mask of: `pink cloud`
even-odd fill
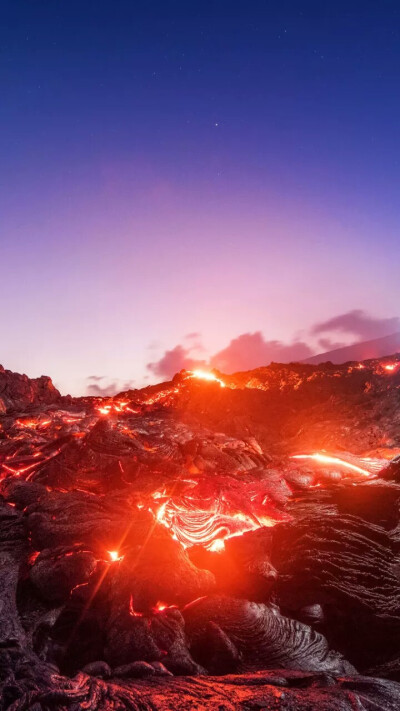
[[[123,391],[134,388],[134,381],[114,381],[103,384],[103,381],[108,380],[103,376],[93,376],[95,375],[87,377],[88,384],[86,390],[87,395],[97,397],[113,396]]]
[[[194,358],[190,355],[192,352],[192,348],[186,348],[182,345],[178,345],[171,350],[167,350],[159,361],[148,363],[147,367],[155,376],[171,378],[176,373],[183,369],[188,370],[205,365],[205,361]]]
[[[243,334],[232,340],[228,346],[210,358],[209,362],[195,357],[193,353],[199,350],[199,344],[196,344],[196,348],[186,347],[180,344],[171,349],[166,351],[160,360],[148,364],[147,368],[156,376],[170,378],[176,373],[183,369],[188,370],[206,366],[216,368],[226,373],[253,368],[268,364],[273,360],[284,362],[302,360],[312,355],[313,351],[306,343],[298,341],[287,344],[277,341],[265,341],[261,332]]]
[[[164,355],[157,361],[149,363],[147,367],[152,374],[162,378],[170,378],[182,369],[189,370],[199,367],[211,367],[226,373],[230,373],[242,370],[248,370],[267,365],[273,361],[283,363],[304,361],[313,356],[315,348],[303,340],[296,339],[288,343],[277,340],[266,340],[260,330],[253,333],[244,333],[231,340],[227,346],[206,360],[202,357],[204,350],[198,333],[186,334],[186,345],[178,344],[173,349],[165,351]],[[322,335],[337,332],[351,335],[359,340],[378,338],[400,329],[400,319],[396,317],[386,318],[375,318],[361,310],[352,310],[328,320],[318,323],[310,329],[310,336],[321,335],[318,341],[319,346],[327,352],[343,347],[343,343]]]
[[[310,332],[313,334],[318,334],[332,332],[339,332],[351,334],[356,336],[361,340],[368,340],[391,334],[400,330],[400,320],[398,317],[378,318],[371,316],[362,310],[352,310],[315,325]]]
[[[228,373],[243,370],[251,369],[269,364],[271,361],[282,362],[288,362],[304,360],[313,354],[312,350],[304,341],[295,341],[287,344],[277,340],[266,341],[260,331],[253,333],[245,333],[232,340],[226,348],[220,351],[213,356],[210,361],[211,366]]]

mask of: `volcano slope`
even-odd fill
[[[354,711],[399,710],[400,698],[400,356],[380,360],[336,365],[277,364],[232,376],[183,371],[170,382],[108,398],[63,398],[46,377],[33,380],[0,368],[0,711],[63,709],[115,710],[266,709]]]

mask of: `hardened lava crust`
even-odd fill
[[[218,372],[182,371],[169,382],[104,398],[61,396],[48,377],[33,379],[0,368],[0,711],[79,711],[188,711],[195,710],[396,711],[400,708],[400,355],[340,365],[278,364],[228,376]]]

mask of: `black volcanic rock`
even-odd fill
[[[42,376],[31,380],[28,376],[6,370],[0,364],[0,413],[4,413],[8,410],[24,409],[31,405],[38,405],[51,404],[57,402],[61,397],[60,393],[54,386],[50,378],[46,376]]]
[[[171,382],[120,394],[112,398],[61,398],[47,377],[33,380],[0,369],[0,392],[0,711],[39,711],[86,708],[90,711],[157,711],[211,709],[222,711],[286,708],[295,711],[396,711],[400,706],[400,469],[400,365],[395,358],[336,365],[278,364],[205,382],[182,370]]]

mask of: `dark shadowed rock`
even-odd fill
[[[42,405],[56,403],[61,397],[59,391],[55,388],[50,378],[45,376],[33,379],[28,378],[28,376],[6,370],[0,364],[0,414],[10,410],[23,409],[31,405]]]

